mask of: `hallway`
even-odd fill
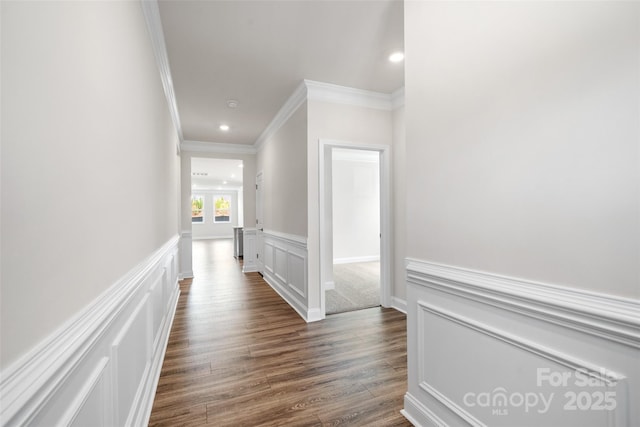
[[[186,425],[247,426],[272,425],[303,426],[352,425],[411,426],[400,413],[406,388],[406,316],[396,310],[376,308],[336,315],[319,322],[307,324],[255,273],[241,274],[241,262],[232,257],[232,240],[208,240],[193,242],[194,280],[181,282],[181,292],[150,420],[152,426]]]

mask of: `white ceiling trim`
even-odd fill
[[[256,151],[261,149],[265,142],[279,130],[280,128],[307,99],[307,89],[306,80],[300,84],[274,117],[258,138],[254,144]]]
[[[257,151],[256,147],[252,145],[242,144],[232,144],[187,140],[182,142],[181,147],[182,150],[188,152],[222,153],[233,154],[255,154]]]
[[[405,87],[403,86],[394,91],[391,95],[391,99],[392,109],[395,110],[405,105]]]
[[[305,80],[309,100],[336,103],[390,111],[392,108],[391,95],[382,93],[358,89],[315,81]]]
[[[262,133],[254,144],[256,151],[260,150],[266,141],[277,132],[280,128],[306,100],[320,101],[378,109],[388,111],[394,110],[404,105],[404,86],[390,94],[387,94],[309,80],[303,80]]]
[[[141,5],[150,37],[157,65],[159,69],[161,79],[171,116],[179,138],[180,145],[184,141],[176,100],[164,36],[157,0],[141,0]]]

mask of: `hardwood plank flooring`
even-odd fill
[[[241,262],[232,257],[232,242],[228,240],[194,241],[194,279],[180,282],[181,292],[150,419],[149,426],[340,426],[412,426],[400,413],[406,388],[406,316],[392,309],[374,308],[328,316],[324,321],[307,324],[257,273],[241,274]]]

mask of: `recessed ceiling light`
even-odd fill
[[[226,102],[228,107],[233,109],[238,107],[239,103],[237,100],[229,99],[231,100],[227,100],[227,102]]]
[[[404,53],[400,51],[399,51],[391,54],[388,59],[389,59],[390,62],[397,63],[403,61],[404,57]]]
[[[226,179],[224,182],[223,180],[223,184],[227,184],[227,183]]]
[[[223,131],[227,131],[229,130],[229,126],[225,124],[223,124],[219,126],[219,129]]]
[[[231,178],[235,178],[235,174],[231,174]]]
[[[242,163],[238,165],[238,167],[243,168],[243,164]]]

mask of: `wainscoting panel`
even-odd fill
[[[640,413],[637,406],[629,403],[640,400],[640,305],[638,301],[526,281],[414,260],[407,260],[408,363],[409,389],[405,398],[404,415],[416,425],[485,426],[532,426],[547,425],[620,427],[640,424]]]
[[[287,282],[289,289],[297,293],[302,298],[306,300],[307,296],[306,279],[307,275],[306,264],[306,252],[295,248],[291,248],[288,253],[288,270],[287,275],[288,279]]]
[[[69,415],[63,417],[60,425],[67,425],[75,427],[82,427],[91,425],[100,426],[108,426],[107,415],[106,411],[107,407],[106,403],[109,395],[107,385],[108,381],[105,377],[106,369],[108,365],[108,358],[104,357],[100,361],[94,372],[90,375],[85,384],[79,391],[75,404],[72,404],[67,413]]]
[[[268,239],[265,232],[263,260],[264,264],[265,274],[269,273],[270,275],[274,275],[275,270],[274,253],[275,249],[273,241]]]
[[[287,272],[289,255],[287,249],[280,247],[274,246],[275,257],[275,261],[273,271],[275,275],[279,281],[288,284],[288,276]]]
[[[113,384],[115,389],[119,390],[115,404],[114,413],[117,414],[116,419],[117,425],[132,425],[129,419],[134,402],[138,390],[142,385],[142,377],[148,368],[150,343],[149,342],[147,307],[149,299],[147,295],[139,303],[114,341],[112,345],[111,357],[113,362]]]
[[[52,425],[77,426],[147,425],[179,293],[178,280],[178,248],[180,239],[175,236],[116,283],[90,305],[37,347],[3,372],[0,384],[0,426]]]
[[[284,299],[307,321],[318,320],[316,314],[309,312],[307,294],[307,259],[306,238],[298,236],[289,235],[264,230],[264,277],[267,282]]]
[[[256,246],[256,229],[245,228],[243,231],[243,272],[245,273],[258,271],[258,268],[256,260],[257,249]]]

